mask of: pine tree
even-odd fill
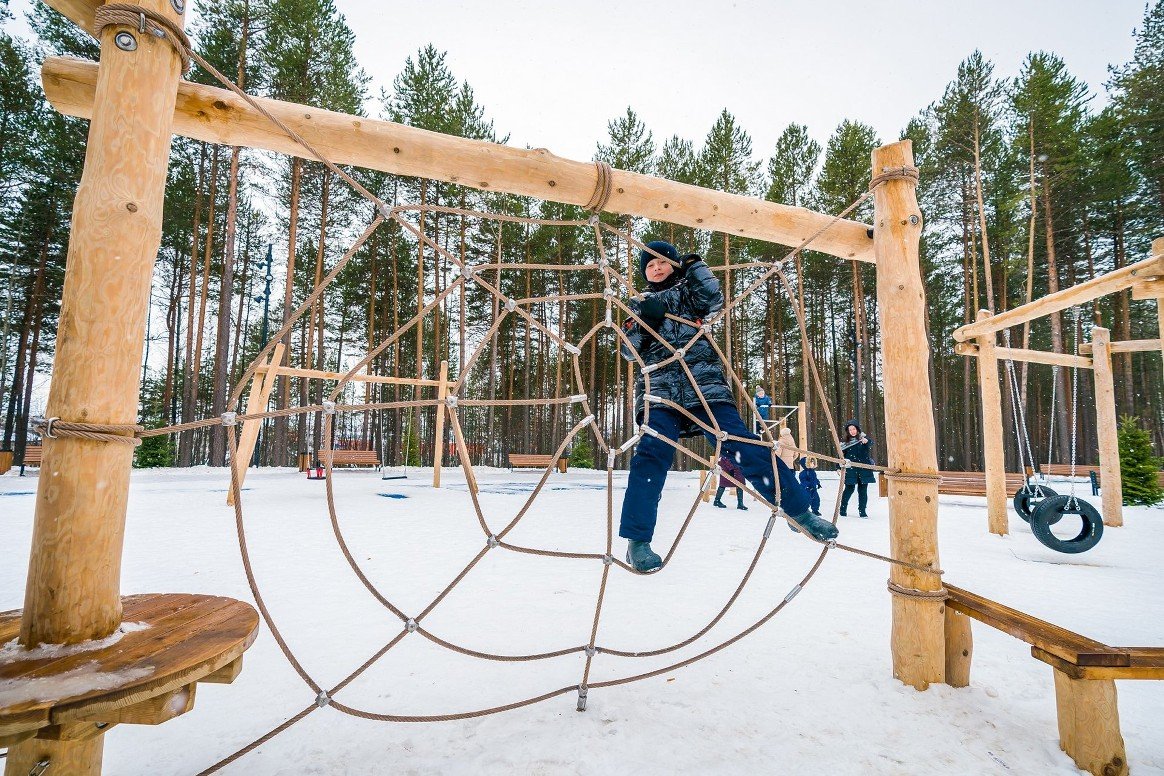
[[[1156,4],[1146,8],[1142,25],[1136,33],[1136,45],[1133,60],[1125,66],[1112,69],[1112,79],[1108,85],[1113,91],[1114,103],[1128,132],[1136,141],[1130,146],[1138,167],[1145,180],[1148,198],[1155,201],[1158,225],[1164,217],[1164,0],[1157,0]]]
[[[1120,421],[1118,435],[1123,503],[1133,505],[1154,505],[1164,499],[1164,491],[1158,481],[1158,473],[1164,460],[1153,455],[1150,433],[1140,427],[1139,419],[1132,416],[1123,416]]]
[[[589,429],[583,429],[574,438],[569,457],[569,465],[579,468],[586,468],[590,469],[594,468],[593,449],[590,443],[589,434]]]

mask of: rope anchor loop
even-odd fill
[[[587,701],[587,685],[579,685],[578,690],[577,711],[582,712],[586,711]]]

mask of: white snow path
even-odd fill
[[[971,686],[914,692],[890,676],[888,567],[865,558],[834,551],[811,583],[780,615],[743,641],[693,666],[630,685],[590,691],[587,713],[576,713],[574,693],[508,713],[456,723],[378,724],[322,709],[231,766],[225,774],[661,774],[665,773],[992,774],[1078,774],[1058,747],[1051,668],[1030,657],[1029,646],[977,624]],[[984,499],[942,496],[941,563],[950,582],[1115,646],[1164,646],[1164,510],[1128,508],[1122,529],[1108,529],[1098,548],[1077,557],[1044,549],[1015,516],[1007,539],[987,535]],[[347,567],[332,535],[321,484],[289,470],[259,470],[249,474],[244,504],[254,569],[272,614],[307,670],[325,687],[344,677],[401,630],[399,622],[371,597]],[[441,491],[430,489],[431,470],[413,470],[407,480],[382,481],[374,473],[343,471],[336,474],[337,503],[347,540],[371,580],[405,612],[418,613],[485,544],[459,470],[445,470]],[[494,549],[422,624],[443,639],[482,651],[529,653],[579,645],[587,641],[601,569],[598,561],[546,559]],[[225,470],[200,469],[135,471],[130,499],[122,592],[202,592],[251,600],[239,558],[232,511],[224,506]],[[761,536],[767,515],[756,506],[746,513],[703,505],[669,568],[644,579],[613,569],[597,643],[623,649],[650,649],[678,642],[705,625],[736,587]],[[303,709],[313,698],[263,627],[233,686],[201,685],[194,711],[158,727],[121,725],[106,739],[106,775],[192,775]],[[412,635],[338,696],[348,705],[396,714],[434,714],[502,704],[580,682],[581,656],[514,664],[469,659]],[[693,646],[655,659],[595,657],[592,682],[658,668],[707,649],[749,625],[783,598],[816,558],[816,548],[778,524],[750,585],[721,623]],[[604,473],[556,474],[508,540],[527,546],[602,552],[605,533]],[[22,606],[36,478],[0,477],[0,611]],[[1122,727],[1133,774],[1164,774],[1164,686],[1159,682],[1118,682]],[[494,532],[513,519],[538,473],[479,469],[483,507]],[[696,475],[672,473],[665,491],[655,549],[667,547],[696,493]],[[842,541],[885,553],[889,544],[885,501],[873,498],[869,520],[842,518]],[[837,481],[826,472],[822,494],[828,511]],[[616,519],[625,479],[616,473]]]

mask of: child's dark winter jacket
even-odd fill
[[[801,461],[802,468],[798,475],[801,485],[811,494],[822,487],[819,478],[815,469],[807,468],[804,464],[804,458]]]
[[[669,288],[648,294],[662,301],[668,313],[697,325],[723,308],[723,298],[718,281],[703,260],[697,260],[687,266],[684,277]],[[699,338],[689,346],[683,359],[708,403],[733,403],[733,397],[721,363],[712,347],[705,338]],[[650,393],[686,408],[700,406],[699,394],[677,359],[649,373]],[[673,353],[631,318],[624,329],[627,339],[648,366],[669,359]],[[658,336],[676,349],[686,346],[699,331],[695,326],[667,318],[657,328]],[[636,420],[641,423],[646,382],[640,369],[636,382]],[[680,436],[693,436],[703,432],[696,425],[687,423]],[[633,362],[634,356],[625,341],[622,346],[623,355]],[[631,308],[638,314],[640,310],[639,302],[631,301]]]
[[[858,435],[856,439],[845,438],[842,444],[844,458],[851,462],[872,465],[874,462],[872,458],[872,438],[867,437],[864,442],[859,441],[861,430],[859,425],[854,421],[850,420],[843,428],[847,429],[850,424],[858,429]],[[876,481],[872,470],[863,468],[848,468],[845,473],[845,485],[871,484]]]

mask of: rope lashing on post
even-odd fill
[[[139,436],[144,428],[139,424],[100,424],[63,421],[59,418],[33,418],[30,425],[39,434],[47,439],[70,438],[85,439],[91,441],[130,445],[137,448],[141,443]]]
[[[147,8],[127,3],[111,3],[95,8],[93,34],[99,41],[104,28],[111,26],[124,26],[137,29],[140,34],[148,34],[168,42],[179,55],[182,63],[182,73],[188,73],[192,64],[192,50],[189,38],[182,28],[163,16]]]
[[[597,173],[596,184],[590,199],[584,207],[589,211],[596,215],[600,214],[605,208],[612,194],[613,182],[613,171],[610,165],[603,161],[595,161],[594,163]]]
[[[920,176],[918,168],[914,166],[903,165],[899,167],[895,167],[883,168],[881,172],[871,178],[868,190],[871,192],[883,183],[894,180],[905,180],[910,182],[916,186],[920,180]]]
[[[949,594],[947,589],[943,587],[937,590],[929,591],[906,587],[896,584],[891,580],[887,580],[887,588],[892,594],[906,598],[943,601],[949,598]]]

